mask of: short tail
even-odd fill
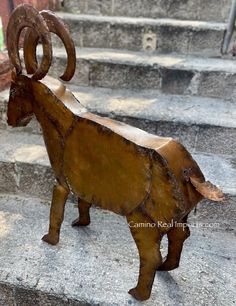
[[[209,181],[201,182],[200,182],[198,178],[189,176],[189,178],[192,184],[195,188],[203,197],[213,201],[218,201],[216,202],[224,201],[225,199],[223,192]]]

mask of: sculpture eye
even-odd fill
[[[192,172],[192,168],[186,168],[188,169],[183,169],[182,173],[183,173],[184,180],[187,182],[189,181],[189,178]]]
[[[190,167],[191,168],[184,169],[183,172],[185,175],[190,175],[188,174],[192,173],[192,168]]]

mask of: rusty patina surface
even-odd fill
[[[68,30],[64,25],[53,13],[45,11],[40,13],[29,5],[21,5],[13,13],[10,19],[7,33],[9,57],[13,66],[12,79],[8,109],[8,124],[12,126],[27,125],[34,114],[41,126],[48,154],[57,182],[54,188],[51,206],[49,231],[42,239],[51,244],[58,244],[61,224],[63,220],[64,209],[68,194],[72,191],[78,196],[79,208],[79,217],[71,225],[76,226],[84,226],[90,223],[89,209],[92,204],[125,216],[130,224],[134,224],[130,228],[138,249],[140,257],[140,272],[137,286],[129,291],[137,300],[149,299],[156,270],[171,270],[178,267],[183,244],[185,239],[191,234],[185,223],[182,227],[173,227],[157,226],[162,223],[169,223],[173,221],[186,222],[188,214],[203,197],[218,201],[223,200],[223,193],[210,183],[206,181],[200,169],[188,151],[179,143],[171,138],[158,137],[123,123],[89,113],[62,83],[46,76],[50,66],[52,58],[50,32],[56,33],[62,40],[66,48],[69,60],[65,72],[60,78],[68,81],[73,77],[76,61],[74,45]],[[35,28],[28,30],[25,37],[24,56],[28,75],[23,75],[18,52],[18,43],[20,32],[25,27]],[[161,240],[164,234],[168,235],[169,245],[167,258],[162,262],[160,247]],[[36,57],[36,48],[39,38],[42,40],[44,53],[42,63],[38,65]],[[151,227],[147,224],[156,225]]]

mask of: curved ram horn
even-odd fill
[[[7,28],[7,44],[9,57],[12,64],[15,68],[17,74],[22,74],[22,68],[19,53],[19,39],[21,32],[25,27],[29,27],[34,29],[34,30],[41,39],[43,47],[43,57],[39,68],[35,69],[34,74],[32,78],[35,80],[39,80],[43,78],[47,73],[50,67],[52,59],[52,54],[51,37],[46,23],[43,18],[35,8],[30,5],[26,4],[22,4],[17,7],[13,12],[10,17],[9,22]]]
[[[66,49],[68,61],[67,59],[67,65],[66,69],[64,73],[60,78],[65,81],[69,81],[73,76],[75,71],[76,65],[76,56],[74,44],[69,31],[61,19],[57,17],[53,12],[44,10],[40,12],[46,22],[50,32],[55,33],[62,41]],[[25,61],[26,69],[28,73],[33,73],[37,69],[37,65],[36,50],[39,39],[39,35],[34,31],[32,29],[28,29],[25,36],[24,47],[24,57]]]

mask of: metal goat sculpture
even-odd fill
[[[128,292],[137,300],[147,300],[150,296],[156,270],[171,270],[178,267],[184,241],[190,234],[189,228],[184,223],[182,227],[168,227],[160,225],[176,221],[186,223],[188,214],[203,197],[217,201],[223,200],[223,193],[209,182],[206,182],[199,167],[190,154],[181,144],[171,138],[164,138],[149,134],[141,130],[117,121],[95,115],[84,109],[71,93],[61,84],[57,90],[50,89],[50,81],[46,75],[51,64],[52,52],[50,32],[54,32],[62,39],[68,54],[68,62],[65,73],[60,78],[68,82],[74,74],[76,61],[74,45],[68,30],[61,21],[52,13],[48,11],[39,12],[29,5],[19,5],[10,17],[7,32],[7,42],[10,61],[14,67],[12,74],[12,80],[8,108],[8,124],[14,127],[27,125],[34,114],[41,126],[50,162],[55,174],[57,183],[54,187],[51,206],[49,232],[41,239],[53,245],[57,244],[59,240],[60,229],[63,219],[64,209],[68,194],[72,191],[78,196],[79,208],[79,218],[72,223],[73,226],[87,226],[90,222],[89,210],[91,203],[126,217],[130,225],[131,232],[137,246],[140,258],[140,272],[137,286]],[[23,75],[19,55],[19,37],[23,27],[29,27],[25,34],[24,49],[24,56],[26,68],[28,75]],[[160,250],[160,244],[163,234],[167,234],[169,244],[167,258],[162,262]],[[39,66],[36,57],[36,47],[40,38],[43,48],[43,57]],[[137,226],[141,224],[147,224],[151,223],[157,226]]]

